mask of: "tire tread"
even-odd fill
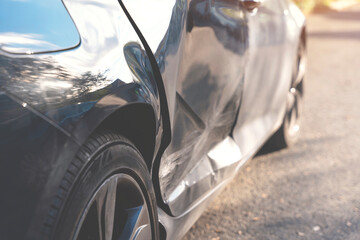
[[[104,147],[110,144],[115,143],[121,143],[131,148],[137,152],[142,159],[142,156],[138,149],[128,140],[121,135],[108,132],[96,132],[88,138],[84,145],[80,148],[78,152],[74,158],[71,162],[64,176],[52,201],[45,221],[43,227],[41,234],[43,239],[51,239],[51,236],[55,230],[60,214],[70,193],[72,188],[78,177],[80,173],[84,168],[89,160],[98,152]]]

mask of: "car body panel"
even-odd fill
[[[243,87],[244,69],[247,50],[247,29],[244,11],[232,2],[222,1],[189,1],[185,24],[182,29],[183,35],[180,42],[183,47],[178,52],[180,63],[178,73],[175,77],[176,90],[178,95],[174,111],[173,132],[172,142],[163,155],[160,170],[160,182],[164,201],[169,204],[172,214],[180,216],[188,207],[188,203],[195,201],[213,187],[222,178],[218,177],[212,184],[206,184],[199,188],[200,181],[195,181],[199,184],[186,184],[191,175],[195,173],[199,178],[204,180],[215,174],[210,173],[215,170],[207,156],[208,152],[227,137],[230,133],[240,104]],[[197,194],[190,194],[185,202],[178,197],[180,189]],[[194,119],[201,120],[203,127],[193,125]],[[208,166],[208,171],[197,171],[202,169],[201,164]],[[193,115],[187,114],[185,108],[191,108]],[[164,55],[165,62],[169,55]],[[172,68],[170,62],[168,62],[169,68]],[[164,82],[168,79],[163,76]]]
[[[11,126],[8,119],[1,122],[1,135],[19,132],[13,136],[20,138],[17,142],[12,138],[0,145],[0,155],[2,171],[8,173],[3,175],[14,183],[2,188],[9,192],[8,199],[2,198],[1,204],[2,220],[8,223],[0,225],[0,235],[8,239],[36,239],[35,234],[44,231],[43,224],[50,220],[48,215],[49,205],[53,203],[58,187],[78,149],[97,128],[109,117],[130,108],[141,105],[153,110],[153,119],[141,119],[155,124],[151,127],[156,136],[152,141],[154,156],[160,147],[163,136],[163,122],[168,118],[161,108],[160,93],[152,64],[141,40],[117,1],[109,0],[105,1],[90,0],[86,1],[63,1],[72,17],[81,37],[81,44],[75,48],[61,51],[32,54],[16,54],[0,51],[0,90],[9,102],[16,102],[11,105],[13,110],[6,109],[0,113],[1,117],[8,116],[17,109],[24,109],[27,116],[15,117],[27,127],[18,128],[18,122]],[[19,208],[15,203],[28,197],[30,201]],[[35,185],[24,184],[28,178],[41,178],[38,182],[28,181]],[[30,136],[35,135],[37,130],[40,136],[38,141],[31,142]],[[7,222],[6,216],[12,216]],[[12,152],[17,147],[19,152]],[[1,181],[6,184],[6,178]],[[94,14],[100,18],[93,18]],[[20,216],[23,211],[24,217]]]
[[[81,44],[75,49],[55,53],[24,55],[15,55],[4,53],[0,55],[1,60],[0,85],[9,92],[37,110],[72,135],[78,142],[83,142],[94,129],[110,114],[126,104],[139,102],[151,105],[159,122],[160,117],[160,104],[159,95],[152,68],[141,41],[119,5],[117,1],[92,1],[64,1],[69,12],[73,17],[81,37]],[[87,120],[87,115],[92,115],[99,111],[96,121],[92,118]],[[102,23],[91,17],[94,13],[102,19]],[[90,126],[84,126],[88,121]],[[78,126],[81,119],[81,127]]]
[[[285,112],[287,91],[290,87],[292,66],[305,19],[294,4],[284,0],[264,0],[256,11],[247,12],[230,1],[164,1],[160,0],[151,2],[141,0],[135,1],[124,1],[124,3],[154,53],[164,81],[168,101],[172,132],[172,141],[162,157],[159,174],[162,199],[169,208],[166,212],[160,210],[160,220],[167,230],[168,239],[176,239],[189,229],[196,214],[196,209],[202,209],[209,197],[214,195],[237,171],[244,163],[254,155],[263,144],[281,125]],[[225,45],[230,42],[228,36],[234,36],[234,44],[238,44],[240,52],[233,48],[226,48],[243,58],[237,60],[238,65],[243,71],[236,71],[230,61],[221,67],[244,78],[236,81],[234,75],[229,75],[225,81],[233,81],[240,85],[228,85],[239,92],[236,95],[239,102],[228,112],[231,117],[227,119],[220,109],[214,110],[211,100],[221,102],[220,98],[210,94],[219,89],[230,97],[232,92],[221,84],[222,77],[215,77],[214,81],[208,81],[212,73],[221,74],[221,69],[207,72],[206,68],[208,59],[214,66],[221,66],[212,59],[212,54],[217,57],[218,62],[222,62],[223,48],[221,53],[217,53],[217,43]],[[242,29],[237,24],[236,20],[222,19],[219,14],[223,12],[227,16],[242,18]],[[170,2],[173,2],[172,17],[169,16]],[[218,37],[215,41],[206,30]],[[224,103],[231,103],[231,98],[225,98]],[[243,30],[243,38],[235,31]],[[233,127],[227,130],[225,126],[230,127],[229,121],[233,123]],[[143,10],[138,8],[139,5],[148,6]],[[188,65],[192,67],[192,72],[184,66]],[[222,158],[213,157],[225,153]],[[163,40],[159,37],[159,33],[164,34]],[[214,90],[208,87],[212,82]],[[218,131],[214,136],[214,130],[218,127]],[[229,60],[232,56],[224,54]],[[194,61],[192,54],[199,60]],[[151,12],[157,12],[156,16]]]
[[[264,0],[258,9],[252,12],[246,12],[239,6],[230,1],[173,1],[172,17],[168,13],[171,1],[153,1],[154,4],[141,0],[137,1],[123,1],[145,38],[150,44],[156,58],[163,78],[168,101],[173,139],[162,158],[159,175],[162,199],[170,208],[171,214],[177,216],[185,212],[189,205],[199,199],[215,186],[224,180],[218,172],[208,155],[220,142],[225,142],[231,130],[240,152],[238,160],[240,162],[250,157],[281,124],[285,109],[287,91],[290,85],[292,62],[302,27],[293,25],[305,24],[302,18],[295,23],[290,13],[289,4],[281,0]],[[241,57],[232,59],[230,54],[225,54],[226,50]],[[224,98],[215,94],[220,90],[226,93]],[[149,6],[143,10],[138,9],[139,4]],[[159,11],[153,18],[150,10]],[[230,96],[235,96],[236,101],[232,104]],[[226,71],[227,77],[223,76],[221,67]],[[237,117],[237,111],[242,98],[241,107]],[[227,103],[228,111],[222,112]],[[159,33],[165,34],[162,40]],[[197,176],[196,180],[190,176]],[[236,123],[234,129],[230,128]],[[234,148],[234,154],[238,151]],[[227,63],[222,56],[226,57]]]
[[[264,0],[261,5],[254,14],[250,14],[248,18],[250,43],[249,46],[249,57],[246,68],[246,73],[244,91],[244,96],[242,104],[234,131],[234,137],[244,155],[247,155],[255,149],[259,148],[264,142],[281,124],[285,113],[287,92],[290,89],[292,68],[295,57],[299,36],[302,30],[296,27],[296,33],[290,32],[294,29],[287,24],[294,21],[288,17],[288,11],[285,4],[284,6],[281,1],[268,0]]]
[[[1,134],[0,147],[0,182],[3,193],[0,202],[0,234],[2,239],[35,239],[33,234],[43,231],[42,226],[34,223],[43,222],[47,217],[49,202],[51,203],[51,197],[57,190],[57,181],[49,181],[49,179],[56,179],[61,180],[66,170],[64,167],[72,158],[80,146],[62,131],[44,119],[41,115],[34,112],[20,100],[0,90],[0,130]]]
[[[110,117],[129,107],[141,105],[153,111],[151,122],[156,136],[149,143],[153,149],[149,166],[157,197],[159,221],[165,228],[167,239],[180,239],[201,214],[207,204],[217,194],[242,166],[281,125],[285,110],[286,96],[291,80],[291,70],[301,33],[305,25],[305,18],[293,3],[287,0],[264,0],[258,9],[248,11],[238,2],[226,0],[122,0],[63,0],[64,4],[75,25],[80,36],[80,44],[70,49],[59,49],[55,52],[12,52],[0,51],[0,97],[12,107],[0,106],[0,130],[10,136],[12,131],[24,132],[25,138],[17,143],[11,136],[8,142],[1,142],[0,153],[4,176],[15,181],[8,186],[9,198],[30,196],[30,201],[21,208],[8,223],[24,226],[18,231],[22,239],[30,239],[42,230],[42,222],[51,220],[47,211],[60,182],[78,149],[95,130]],[[16,207],[16,201],[3,200],[2,211],[7,217]],[[0,227],[2,236],[10,236],[15,230],[6,223]],[[24,182],[39,174],[40,179],[35,190]],[[30,136],[35,136],[39,131],[39,140],[32,142]],[[15,219],[22,212],[27,213],[23,220]],[[28,164],[41,167],[27,171]],[[23,153],[9,152],[18,146]],[[14,116],[14,120],[2,118],[2,116]],[[25,127],[19,127],[16,119],[23,123]],[[10,156],[11,160],[3,160],[3,156]]]
[[[142,0],[138,1],[124,1],[124,4],[134,19],[145,38],[150,43],[160,69],[165,86],[171,119],[172,135],[172,141],[161,159],[159,175],[160,184],[163,201],[169,205],[172,214],[178,215],[184,212],[188,207],[188,203],[195,201],[219,182],[213,179],[211,184],[207,184],[200,188],[197,184],[190,186],[184,187],[187,176],[201,168],[201,162],[207,166],[210,171],[202,171],[200,178],[206,181],[212,181],[208,178],[213,175],[207,153],[230,134],[240,104],[244,75],[245,64],[248,42],[248,32],[244,10],[238,5],[230,1],[176,1],[170,19],[165,11],[163,17],[157,15],[153,20],[150,16],[151,12],[146,9],[140,11],[135,7],[146,3]],[[153,32],[149,30],[157,27],[161,20],[169,23],[167,31],[161,23],[161,31],[166,33],[162,40],[158,37],[160,29]],[[187,192],[197,192],[187,196],[185,202],[178,198],[187,187]],[[168,3],[164,4],[168,11]],[[159,4],[160,0],[154,3]]]

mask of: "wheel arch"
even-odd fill
[[[150,170],[152,163],[155,147],[156,132],[157,128],[156,120],[154,110],[150,104],[142,103],[133,103],[121,107],[112,113],[103,120],[97,127],[94,131],[105,130],[120,134],[131,141],[141,153],[144,159],[149,170]]]

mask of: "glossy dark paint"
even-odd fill
[[[162,124],[160,120],[160,104],[158,86],[159,81],[154,79],[153,68],[138,36],[117,2],[112,0],[104,2],[90,1],[75,2],[71,1],[64,1],[76,24],[80,34],[82,43],[77,49],[49,54],[36,54],[25,56],[1,53],[1,86],[6,90],[34,108],[51,121],[55,122],[66,132],[75,138],[79,143],[83,142],[92,131],[108,116],[125,105],[132,103],[148,104],[153,108],[156,120]],[[82,8],[87,10],[89,14],[79,13]],[[96,14],[99,18],[91,18],[92,14]],[[77,124],[81,118],[81,125]],[[97,115],[96,119],[91,115]]]
[[[2,183],[6,183],[5,192],[9,191],[8,198],[2,198],[1,203],[2,213],[1,222],[7,222],[0,225],[0,235],[6,239],[36,239],[34,234],[41,232],[43,224],[52,219],[48,216],[49,204],[58,201],[54,197],[60,182],[78,149],[95,129],[105,122],[119,123],[112,131],[131,130],[132,135],[144,125],[150,128],[151,136],[147,136],[153,149],[146,148],[142,153],[146,155],[149,168],[151,168],[153,156],[161,146],[163,123],[167,119],[166,114],[162,113],[158,87],[159,81],[155,80],[153,67],[139,37],[117,1],[63,1],[75,23],[81,37],[81,45],[71,50],[40,54],[16,55],[0,51],[0,85],[2,94],[7,97],[0,116],[5,118],[1,123],[2,142],[0,150],[2,177]],[[128,125],[122,126],[124,112],[131,113],[131,122],[127,121]],[[21,110],[27,113],[14,117],[17,121],[8,120],[10,114]],[[17,101],[11,105],[7,104],[9,96]],[[17,206],[25,199],[29,200],[21,206]],[[12,138],[7,140],[10,135],[17,136],[16,140]],[[39,135],[39,140],[35,141],[32,137]],[[11,216],[9,221],[7,216]]]
[[[60,179],[65,170],[62,166],[67,163],[79,146],[65,134],[40,116],[34,113],[25,107],[2,91],[0,91],[0,130],[1,134],[0,147],[0,182],[3,193],[0,206],[0,234],[2,239],[32,239],[33,232],[42,232],[41,226],[33,226],[32,222],[44,221],[47,213],[48,202],[53,201],[49,198],[57,188],[57,183],[47,179]]]
[[[285,111],[286,93],[290,85],[292,62],[304,24],[304,17],[294,4],[287,0],[264,0],[258,9],[247,11],[239,1],[225,0],[126,0],[119,2],[115,0],[95,0],[77,1],[63,0],[64,4],[77,28],[81,44],[73,49],[49,53],[21,55],[0,51],[0,97],[5,104],[0,106],[0,123],[2,138],[0,149],[2,183],[13,180],[3,188],[9,191],[9,198],[1,200],[1,213],[0,236],[5,236],[31,239],[42,230],[42,223],[52,221],[48,203],[59,204],[53,196],[72,159],[79,148],[94,130],[100,127],[110,127],[114,131],[119,131],[135,143],[145,158],[152,176],[159,207],[159,219],[166,231],[168,240],[180,238],[200,216],[206,205],[247,160],[251,158],[265,141],[280,125]],[[30,200],[15,211],[21,200],[25,198]],[[16,229],[11,226],[23,226]]]

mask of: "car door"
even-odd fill
[[[249,56],[246,68],[243,99],[237,122],[234,131],[234,137],[241,150],[242,154],[246,156],[252,155],[264,142],[275,129],[280,126],[284,115],[286,100],[286,95],[290,85],[291,75],[291,69],[288,65],[291,60],[293,50],[287,38],[286,12],[279,0],[263,0],[258,9],[248,16],[249,36]]]
[[[195,168],[203,163],[209,164],[207,153],[217,144],[222,141],[229,135],[234,124],[242,95],[246,57],[248,44],[248,32],[245,12],[237,1],[223,0],[158,0],[148,1],[142,0],[132,1],[123,1],[126,7],[145,38],[154,54],[161,73],[165,88],[171,123],[172,139],[170,144],[163,156],[160,164],[159,179],[162,197],[174,215],[179,215],[193,202],[219,182],[214,180],[214,173],[209,166],[209,171],[198,172]],[[194,173],[197,177],[192,184],[183,188],[187,178]],[[199,183],[206,178],[208,183],[198,189]],[[187,194],[194,191],[197,194]]]
[[[170,22],[168,35],[157,59],[163,59],[165,66],[162,73],[165,84],[176,84],[176,94],[172,120],[172,141],[161,159],[160,174],[159,178],[163,197],[174,215],[178,215],[184,212],[191,204],[219,182],[210,179],[214,177],[214,171],[203,167],[201,171],[195,170],[198,166],[207,162],[207,153],[217,144],[226,138],[230,133],[235,120],[241,99],[244,76],[245,59],[247,48],[247,26],[244,11],[236,1],[218,0],[192,0],[185,2],[178,1],[173,13],[174,19]],[[177,16],[184,16],[181,22]],[[193,184],[186,184],[191,179]],[[179,30],[181,34],[173,33]],[[169,81],[176,78],[175,82]],[[192,178],[193,173],[197,178]]]

